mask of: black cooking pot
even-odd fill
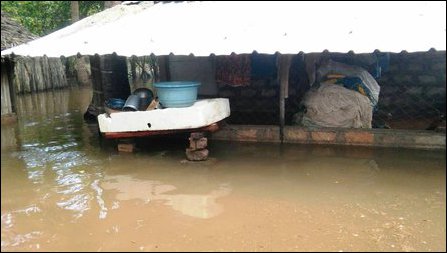
[[[146,88],[137,88],[133,93],[133,95],[135,95],[139,97],[139,110],[144,111],[145,111],[153,99],[153,93],[150,89]]]
[[[122,109],[124,110],[122,111],[138,111],[140,107],[140,97],[136,95],[132,94],[127,99]]]

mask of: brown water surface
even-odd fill
[[[185,162],[184,151],[187,145],[186,138],[143,139],[139,141],[139,151],[132,154],[117,152],[114,141],[103,142],[98,138],[96,126],[84,123],[82,116],[90,100],[91,92],[87,89],[71,89],[18,97],[18,123],[1,127],[1,251],[340,251],[446,251],[446,151],[431,151],[400,149],[378,149],[351,147],[264,144],[209,141],[210,159],[205,162]]]

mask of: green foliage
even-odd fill
[[[80,11],[79,11],[81,19],[88,16],[92,15],[101,11],[104,9],[104,1],[79,1],[79,7]]]
[[[50,33],[55,30],[59,29],[69,24],[70,18],[70,1],[1,1],[1,7],[2,11],[10,13],[13,19],[14,19],[23,25],[33,33],[41,36]]]
[[[1,10],[10,14],[12,18],[20,23],[33,33],[42,36],[69,25],[71,20],[71,14],[70,1],[1,1]],[[103,1],[79,1],[79,11],[81,18],[94,14],[102,10],[104,5]]]

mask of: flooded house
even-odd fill
[[[9,59],[20,55],[34,57],[87,56],[90,62],[92,89],[53,92],[48,97],[52,109],[42,113],[24,96],[18,98],[23,116],[18,128],[21,141],[14,151],[2,151],[2,172],[11,182],[3,181],[7,202],[2,202],[2,250],[67,250],[185,250],[294,251],[445,250],[445,118],[446,98],[445,3],[389,3],[384,3],[220,2],[164,2],[127,1],[35,41],[2,52],[2,58]],[[159,107],[130,111],[122,109],[131,95],[139,88],[150,88],[152,101],[156,100],[157,84],[187,82],[199,83],[196,103],[221,99],[229,103],[221,116],[208,123],[198,107],[188,106],[180,109]],[[204,150],[209,146],[203,162],[184,161],[184,145]],[[166,125],[173,126],[200,114],[194,122],[205,120],[201,127],[181,126],[171,132]],[[189,142],[168,141],[170,135],[180,130],[191,133]],[[64,240],[83,230],[83,245]],[[166,124],[160,139],[142,138],[158,133],[157,122]],[[99,119],[99,131],[95,133],[86,119]],[[22,184],[29,197],[22,196],[12,183]],[[99,145],[105,138],[118,141],[112,147]],[[139,149],[132,154],[117,151],[135,151],[135,145],[128,138],[135,138]],[[112,111],[111,105],[119,100],[121,107]],[[11,198],[15,194],[23,197],[16,204]],[[167,116],[162,112],[169,109],[178,113]],[[152,116],[155,111],[161,115],[154,122]],[[35,222],[26,225],[27,218]]]
[[[14,102],[15,94],[20,94],[46,90],[50,89],[67,87],[67,82],[65,72],[65,67],[59,58],[49,58],[45,56],[37,57],[26,57],[18,56],[6,57],[2,54],[1,60],[2,68],[2,93],[2,122],[7,121],[15,112],[15,107]],[[6,13],[2,11],[1,16],[2,31],[1,50],[3,50],[29,42],[38,38],[38,36],[34,35],[14,20]]]
[[[417,11],[411,11],[402,18],[411,19],[420,26],[425,25],[433,27],[427,30],[421,29],[420,41],[411,40],[413,33],[408,32],[401,24],[387,24],[388,29],[400,29],[401,37],[391,40],[388,31],[380,32],[365,21],[372,19],[364,13],[355,13],[347,20],[340,20],[335,29],[324,24],[316,24],[312,27],[297,25],[310,18],[303,14],[297,16],[281,6],[276,11],[285,13],[280,19],[272,20],[261,17],[270,11],[270,4],[261,4],[244,25],[239,25],[237,20],[245,16],[241,13],[251,5],[242,3],[235,11],[230,4],[192,3],[140,3],[126,3],[88,18],[55,33],[51,37],[19,50],[24,54],[36,55],[45,54],[54,56],[82,54],[91,56],[94,92],[90,110],[96,116],[104,111],[104,102],[111,98],[126,99],[132,91],[127,76],[129,71],[125,57],[152,55],[157,62],[157,81],[197,81],[201,83],[198,94],[202,98],[220,97],[229,99],[232,115],[226,120],[238,131],[219,131],[215,138],[261,141],[361,145],[374,146],[441,147],[446,145],[441,133],[435,131],[432,139],[423,133],[406,132],[401,134],[410,138],[387,137],[387,131],[373,129],[391,128],[395,132],[405,129],[423,130],[445,124],[445,52],[442,39],[435,32],[442,32],[427,18],[412,19]],[[344,125],[339,122],[329,122],[331,117],[320,113],[328,108],[311,108],[314,112],[319,110],[320,115],[313,115],[320,124],[312,124],[304,99],[313,84],[314,89],[328,78],[320,75],[323,68],[329,74],[341,74],[325,65],[329,60],[341,73],[346,65],[362,68],[375,87],[363,87],[370,96],[371,107],[363,111],[352,104],[338,105],[338,114],[332,116],[333,120],[355,121],[356,116],[365,122]],[[170,15],[184,12],[185,20],[181,25],[171,21],[152,26],[146,33],[123,27],[135,27],[138,22],[163,19],[162,15]],[[235,13],[234,21],[225,23],[214,18],[219,7]],[[346,86],[355,79],[343,78],[339,80],[330,80]],[[352,108],[352,114],[348,115],[341,110],[344,105]],[[333,35],[329,43],[323,43],[324,36],[329,33]],[[306,37],[309,32],[322,36],[312,40]],[[302,128],[303,118],[306,124],[320,129]],[[252,133],[234,136],[230,132],[248,132]],[[45,43],[59,43],[65,46],[49,46]],[[430,143],[421,143],[415,140],[430,139]],[[311,12],[317,5],[305,5]],[[257,125],[254,129],[243,125]],[[321,13],[327,17],[334,14]],[[364,21],[355,23],[360,18]],[[325,102],[320,101],[317,107]]]

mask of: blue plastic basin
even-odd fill
[[[185,81],[173,81],[171,82],[164,82],[154,83],[154,87],[155,87],[158,98],[162,106],[167,107],[188,107],[194,104],[197,99],[198,86],[201,84],[199,82]]]

